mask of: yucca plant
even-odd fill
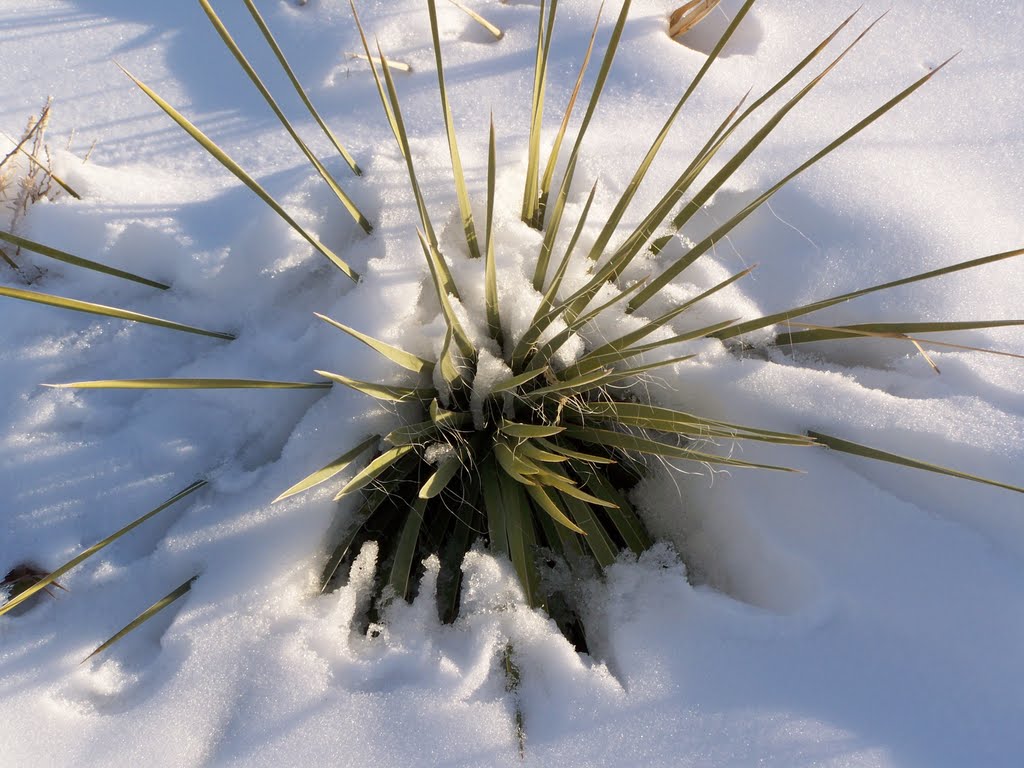
[[[321,588],[336,586],[364,542],[379,544],[378,576],[371,613],[392,599],[411,597],[425,556],[439,555],[438,610],[446,622],[458,615],[461,558],[477,541],[512,563],[529,605],[546,609],[577,648],[586,648],[586,632],[564,577],[565,569],[587,578],[628,552],[639,553],[651,545],[641,511],[632,508],[627,493],[653,461],[693,467],[788,471],[784,466],[741,461],[705,446],[747,440],[809,450],[816,446],[1024,492],[1022,488],[962,473],[817,432],[783,433],[658,406],[648,398],[650,372],[682,366],[693,356],[686,343],[711,338],[738,350],[746,344],[777,345],[879,336],[902,339],[920,349],[931,342],[918,334],[1024,324],[1021,320],[870,323],[833,327],[796,322],[806,315],[868,294],[1006,260],[1024,253],[1018,249],[973,259],[741,322],[688,323],[688,311],[750,272],[739,272],[686,302],[672,304],[664,289],[789,181],[835,150],[924,85],[945,63],[918,79],[785,174],[707,236],[670,259],[664,249],[753,153],[865,35],[873,23],[809,77],[805,74],[854,20],[850,16],[748,107],[742,101],[710,131],[706,142],[652,209],[638,214],[629,208],[676,119],[754,3],[746,0],[680,98],[594,238],[584,236],[595,193],[593,188],[574,227],[562,223],[584,140],[602,95],[630,10],[631,0],[620,7],[557,186],[555,175],[597,37],[598,21],[547,158],[542,164],[545,93],[559,2],[540,0],[532,102],[523,115],[530,129],[520,219],[544,234],[527,280],[534,293],[514,300],[532,302],[532,321],[514,329],[504,315],[495,238],[496,141],[493,120],[489,132],[483,227],[475,220],[447,91],[435,0],[425,0],[464,244],[443,253],[430,216],[439,205],[421,191],[393,69],[379,44],[372,49],[352,3],[353,15],[384,113],[404,159],[421,226],[409,242],[424,259],[445,329],[437,355],[423,358],[320,314],[322,320],[383,356],[395,367],[396,381],[363,381],[335,371],[331,360],[310,361],[320,381],[216,379],[116,379],[64,383],[58,387],[156,389],[227,388],[295,389],[343,386],[398,406],[393,430],[370,435],[280,494],[278,501],[337,480],[341,522],[322,571]],[[288,214],[243,168],[148,86],[131,77],[148,96],[351,280],[359,277],[344,260]],[[371,224],[294,129],[207,0],[198,0],[223,41],[350,217],[369,235]],[[0,295],[228,340],[232,335],[96,304],[12,288],[0,288]],[[0,608],[4,614],[92,555],[205,484],[202,479],[29,586]],[[361,170],[320,118],[252,1],[244,2],[305,104],[355,174]],[[167,286],[21,239],[19,245],[71,263],[164,290]],[[466,302],[450,268],[456,259],[483,284],[481,308]],[[189,591],[194,577],[171,591],[96,651],[100,651]],[[620,332],[610,338],[597,332],[611,316]],[[632,277],[640,261],[648,277]],[[779,95],[792,84],[796,92],[784,99]],[[761,125],[740,133],[756,116]]]

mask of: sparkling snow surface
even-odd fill
[[[346,56],[360,48],[347,2],[262,0],[258,4],[313,100],[366,171],[355,180],[308,119],[240,1],[218,0],[215,7],[301,130],[378,228],[365,238],[296,150],[193,1],[8,0],[0,5],[0,130],[16,135],[49,94],[56,97],[49,138],[59,172],[83,197],[36,204],[19,224],[19,234],[173,284],[167,293],[33,258],[46,272],[34,288],[238,333],[232,343],[0,299],[0,575],[25,560],[52,569],[204,475],[213,482],[61,579],[68,591],[0,621],[0,766],[499,766],[1021,766],[1024,750],[1024,496],[818,450],[718,446],[806,470],[804,475],[651,473],[634,494],[660,544],[637,562],[626,558],[585,588],[593,655],[578,656],[544,616],[523,608],[511,569],[478,551],[467,558],[462,618],[442,627],[430,600],[432,565],[415,604],[393,606],[376,639],[351,633],[348,620],[366,595],[374,551],[365,549],[347,588],[316,596],[326,537],[338,512],[330,486],[270,506],[277,493],[397,417],[356,392],[77,392],[41,388],[42,383],[118,377],[209,376],[313,380],[314,367],[399,382],[398,370],[311,315],[314,310],[422,355],[434,354],[444,336],[415,235],[417,220],[403,165],[365,63]],[[901,1],[696,218],[687,236],[696,238],[897,91],[962,47],[960,57],[892,113],[793,183],[671,286],[669,298],[691,296],[755,262],[759,269],[694,312],[693,326],[770,311],[1024,245],[1024,6],[1017,0]],[[820,430],[1011,483],[1024,484],[1024,361],[935,349],[938,376],[912,348],[889,341],[854,341],[783,354],[739,356],[710,341],[649,386],[656,402],[777,430]],[[498,42],[452,5],[439,3],[443,52],[468,185],[482,215],[489,110],[498,130],[497,242],[505,322],[520,332],[537,300],[523,275],[540,237],[518,221],[526,152],[537,0],[465,0],[506,32]],[[680,46],[664,34],[672,0],[636,0],[584,150],[564,218],[567,239],[595,180],[599,189],[581,245],[588,247],[680,94],[710,51],[717,13]],[[622,227],[634,226],[745,91],[766,89],[856,7],[852,0],[761,0],[680,117]],[[482,318],[482,265],[464,259],[424,1],[361,0],[364,26],[413,73],[395,73],[420,178],[470,317]],[[1009,262],[854,301],[810,318],[814,322],[1024,318],[1024,262]],[[365,278],[355,287],[170,121],[114,66],[115,59],[193,119]],[[545,157],[584,51],[600,0],[561,0],[552,57],[543,149]],[[199,572],[190,594],[99,658],[80,664],[86,654],[158,598]],[[499,655],[509,641],[516,651],[527,746],[521,759]],[[1022,330],[961,333],[954,341],[1024,354]],[[598,46],[607,38],[621,3],[608,0]],[[860,28],[890,4],[870,1],[853,25]],[[612,313],[592,333],[609,334],[628,320]]]

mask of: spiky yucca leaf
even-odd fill
[[[521,217],[524,222],[536,225],[536,218],[539,202],[539,189],[538,185],[540,156],[540,144],[546,83],[546,71],[558,0],[551,0],[550,9],[546,5],[547,0],[541,0],[539,8],[537,39],[535,54],[533,95],[531,106],[526,179],[524,189]]]
[[[298,80],[284,53],[261,15],[252,0],[244,0],[246,6],[288,78],[297,94],[327,138],[349,166],[355,175],[362,175],[362,171],[315,108],[305,89]]]
[[[146,609],[124,627],[90,653],[83,661],[83,663],[96,656],[109,648],[189,592],[198,575],[192,577]]]
[[[94,389],[163,389],[167,390],[180,389],[312,389],[331,388],[331,382],[305,382],[241,379],[213,378],[151,378],[149,379],[118,379],[83,381],[42,385],[53,388]]]
[[[190,485],[161,504],[128,524],[96,544],[88,548],[71,559],[4,604],[0,606],[0,615],[3,615],[34,595],[83,562],[180,500],[207,485],[207,481],[201,480]]]
[[[211,331],[185,324],[114,307],[43,293],[0,286],[0,295],[21,300],[89,314],[142,323],[193,334],[212,337],[230,341],[236,339],[233,334]]]
[[[280,122],[293,141],[349,213],[365,232],[370,233],[373,229],[367,218],[361,213],[352,200],[295,130],[273,97],[212,7],[207,0],[198,0],[201,6],[224,43]],[[290,68],[255,8],[249,2],[249,8],[288,73],[294,78]],[[347,153],[343,152],[353,169],[357,170]],[[310,103],[309,108],[316,114]]]
[[[686,89],[667,119],[624,191],[594,243],[588,257],[596,261],[603,253],[629,205],[639,188],[646,174],[665,141],[675,120],[718,56],[756,0],[745,0],[720,39]],[[727,176],[732,174],[723,169]]]
[[[863,338],[876,338],[909,341],[917,347],[929,346],[955,350],[981,352],[986,354],[1020,359],[1024,359],[1024,355],[1012,353],[1006,351],[961,344],[927,338],[911,336],[903,332],[881,332],[866,330],[864,326],[870,327],[885,326],[889,324],[862,324],[858,326],[843,326],[833,327],[787,321],[783,323],[788,327],[800,327],[811,333],[822,333],[820,339],[798,337],[790,345],[813,340],[833,340]],[[774,345],[783,346],[782,339],[787,339],[797,334],[789,333],[780,335],[773,340]],[[902,323],[895,326],[901,328],[916,325],[932,325],[926,324]],[[994,324],[987,324],[983,327],[998,327],[1008,324],[1001,321]],[[1015,321],[1009,325],[1018,325]]]
[[[444,72],[437,21],[435,0],[427,0],[428,11],[437,71],[438,84],[450,153],[451,164],[455,181],[457,197],[462,217],[464,231],[470,256],[476,258],[481,257],[471,207],[456,136],[453,116],[445,85]]]
[[[635,312],[653,298],[667,296],[666,286],[784,185],[899,104],[942,67],[917,80],[778,181],[702,241],[665,266],[654,261],[673,237],[865,35],[864,31],[779,106],[701,183],[739,128],[818,59],[853,18],[848,18],[748,107],[742,99],[720,123],[655,206],[622,238],[621,225],[682,110],[754,2],[746,0],[663,124],[630,180],[626,180],[581,264],[588,271],[567,290],[566,286],[596,193],[593,186],[563,253],[557,238],[581,152],[627,22],[632,0],[622,1],[553,203],[549,204],[553,174],[596,35],[596,27],[545,168],[540,173],[540,146],[549,57],[554,45],[557,0],[542,0],[539,7],[532,102],[528,114],[527,174],[521,216],[529,225],[544,229],[536,262],[527,268],[539,299],[530,322],[516,339],[502,312],[495,230],[497,158],[494,122],[488,128],[485,255],[479,268],[484,290],[466,292],[467,297],[482,296],[483,318],[474,318],[472,302],[463,303],[453,270],[441,249],[415,168],[391,66],[378,45],[373,55],[353,3],[353,14],[384,112],[403,156],[420,223],[417,235],[444,328],[443,344],[436,360],[425,359],[319,314],[321,318],[419,379],[405,384],[383,384],[317,369],[327,382],[312,383],[200,379],[76,382],[79,387],[327,387],[336,382],[386,404],[398,402],[406,420],[382,437],[370,436],[283,492],[279,500],[337,480],[336,500],[351,497],[355,510],[342,516],[320,579],[323,590],[340,581],[364,543],[376,542],[378,572],[363,627],[394,597],[411,598],[427,555],[439,556],[438,613],[451,622],[458,613],[461,557],[481,538],[495,555],[509,557],[529,605],[547,609],[568,639],[585,649],[586,631],[560,568],[584,576],[613,564],[623,551],[640,554],[652,544],[640,516],[630,504],[628,491],[653,465],[791,471],[785,466],[740,460],[729,452],[735,441],[755,441],[783,449],[818,446],[1021,491],[1011,486],[816,433],[796,434],[739,424],[652,404],[634,383],[647,373],[691,359],[692,350],[667,348],[700,339],[729,340],[866,294],[981,266],[1024,253],[1013,251],[957,264],[746,321],[702,319],[688,324],[684,313],[750,272],[736,273],[690,299],[665,306],[616,335],[600,338],[592,325],[602,312]],[[435,0],[427,0],[427,13],[458,206],[470,256],[479,255],[469,196],[445,84]],[[999,327],[1017,320],[916,324],[858,324],[832,329],[808,328],[775,338],[780,344],[854,335],[895,335],[917,343],[908,333]],[[192,125],[140,83],[152,99],[216,157],[273,206],[262,189]],[[510,370],[503,380],[483,386],[476,381],[483,347]],[[659,275],[618,283],[647,244]],[[569,362],[560,357],[573,336],[584,346]],[[368,464],[345,481],[339,476],[364,455]],[[490,336],[476,348],[470,322]],[[55,298],[47,303],[90,311]],[[667,220],[672,230],[650,241]]]
[[[346,469],[353,461],[379,441],[379,436],[374,435],[343,454],[328,464],[304,478],[280,494],[273,502],[276,503],[327,481]]]
[[[298,223],[270,194],[221,148],[172,106],[149,87],[121,66],[122,71],[159,107],[169,116],[212,156],[226,168],[259,197],[284,221],[305,240],[354,282],[359,280],[359,275],[341,258]]]
[[[319,313],[314,312],[315,316],[360,341],[384,356],[394,363],[415,373],[431,374],[434,364],[410,353],[355,330],[328,317]]]
[[[1024,493],[1024,487],[1004,483],[900,455],[814,431],[809,431],[808,435],[819,443],[833,450],[879,461],[896,464],[911,468],[949,476],[1014,491],[1020,493]]]
[[[907,338],[911,334],[987,329],[1018,326],[1024,325],[1024,320],[987,320],[983,321],[911,322],[864,323],[831,328],[819,327],[809,328],[804,331],[792,331],[781,334],[774,339],[774,343],[780,346],[848,338],[852,336],[866,335],[884,338]]]
[[[855,136],[905,99],[934,76],[951,61],[952,56],[846,131],[759,196],[671,265],[649,284],[630,304],[630,309],[635,310],[655,295],[700,256],[708,251],[791,180]],[[655,240],[651,252],[660,252],[666,241]]]
[[[494,217],[496,158],[494,122],[491,114],[489,125],[487,188],[485,265],[485,297],[488,332],[500,347],[503,342],[497,286],[496,262],[493,221]]]
[[[714,334],[716,338],[725,340],[758,330],[870,294],[977,268],[1024,255],[1024,248],[1012,250],[953,264],[945,267],[920,273],[904,278],[837,295],[833,297],[768,315],[738,324]]]
[[[0,230],[0,240],[5,241],[19,248],[25,249],[62,262],[112,276],[139,283],[162,290],[167,290],[170,286],[144,277],[90,260],[82,258],[61,250]]]

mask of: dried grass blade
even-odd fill
[[[380,56],[371,56],[364,53],[354,52],[346,53],[350,58],[368,62],[372,66],[375,64],[379,65],[381,62]],[[412,72],[412,66],[405,62],[398,60],[389,58],[387,61],[391,69],[407,73]]]
[[[24,141],[17,142],[7,134],[3,133],[6,138],[16,145],[14,151],[20,152],[32,163],[44,172],[45,176],[57,183],[62,189],[72,197],[80,200],[81,196],[64,180],[52,171],[48,164],[43,162],[30,152],[24,148]]]
[[[53,295],[0,286],[0,296],[8,297],[85,313],[147,324],[179,331],[226,340],[235,340],[235,336],[231,334],[211,331],[131,311],[84,301]]]
[[[4,249],[0,248],[0,258],[10,266],[11,268],[20,273],[21,272],[20,268],[17,264]]]
[[[675,38],[690,30],[714,10],[719,4],[720,0],[691,0],[671,13],[669,21],[669,37]]]
[[[449,0],[450,3],[461,10],[467,15],[483,27],[499,41],[503,36],[503,31],[499,28],[468,7],[458,0]]]

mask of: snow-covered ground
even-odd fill
[[[327,533],[337,512],[328,488],[270,506],[280,491],[393,417],[354,392],[75,392],[40,388],[41,383],[117,377],[204,376],[312,379],[316,367],[372,378],[395,373],[311,315],[314,310],[423,353],[438,342],[405,171],[365,63],[347,57],[360,47],[346,2],[258,2],[314,101],[366,172],[352,180],[337,155],[327,161],[378,228],[364,238],[296,150],[194,3],[123,0],[9,0],[0,6],[0,130],[16,135],[49,94],[56,98],[48,139],[60,152],[55,169],[83,196],[32,205],[19,234],[173,284],[166,293],[37,259],[47,270],[35,288],[236,333],[231,343],[1,299],[0,575],[25,560],[51,569],[202,476],[212,483],[61,579],[68,591],[0,622],[0,766],[383,765],[1021,766],[1024,754],[1024,502],[1019,494],[816,450],[744,451],[803,469],[807,475],[737,472],[727,476],[653,474],[636,492],[652,530],[682,555],[663,545],[585,588],[593,655],[578,656],[547,619],[520,606],[511,570],[481,553],[468,558],[462,619],[442,627],[428,596],[393,607],[378,638],[354,635],[347,622],[365,589],[365,574],[334,594],[314,596]],[[704,308],[708,317],[748,317],[1024,244],[1024,69],[1019,56],[1024,7],[1018,0],[901,1],[699,216],[692,238],[958,48],[964,52],[919,93],[789,187],[686,275],[680,290],[703,288],[755,262],[759,269]],[[937,349],[938,376],[911,347],[860,340],[762,360],[703,342],[698,359],[665,375],[656,398],[732,421],[795,431],[814,428],[1014,484],[1024,481],[1024,363],[1017,359]],[[497,237],[509,310],[527,300],[510,287],[538,238],[518,222],[538,2],[475,0],[470,4],[506,31],[498,42],[447,2],[439,11],[446,70],[471,194],[483,205],[488,111],[498,128]],[[571,192],[565,220],[574,224],[593,181],[600,182],[592,222],[607,214],[703,56],[718,15],[681,46],[664,33],[671,0],[636,0]],[[625,224],[634,224],[743,93],[768,87],[854,8],[845,0],[762,0],[680,118]],[[414,67],[397,78],[415,158],[441,239],[455,253],[460,231],[423,1],[361,0],[360,15],[389,55]],[[1021,318],[1024,263],[1009,262],[845,304],[813,321]],[[365,277],[355,288],[184,134],[117,70],[115,59],[193,119]],[[561,0],[552,60],[545,154],[581,59],[600,0]],[[331,157],[239,2],[220,0],[214,6],[321,155]],[[99,658],[78,662],[159,596],[199,572],[190,594]],[[499,658],[508,641],[516,651],[527,745],[521,758]],[[966,333],[954,340],[1024,355],[1024,331]],[[605,40],[620,3],[608,2],[600,39]],[[889,7],[870,1],[859,24]]]

